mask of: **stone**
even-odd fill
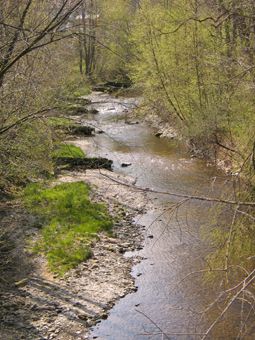
[[[108,315],[109,314],[105,313],[101,315],[101,317],[104,321],[105,320],[108,318]]]
[[[122,162],[121,167],[125,168],[123,167],[128,167],[132,165],[131,163],[123,163]]]
[[[77,315],[80,320],[87,321],[88,319],[88,315],[85,313],[78,313]]]
[[[97,114],[100,112],[98,110],[93,108],[94,109],[89,109],[88,112],[90,114]]]

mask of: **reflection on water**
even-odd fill
[[[179,199],[164,195],[150,194],[155,207],[143,215],[137,216],[136,222],[146,227],[144,249],[136,253],[145,259],[133,268],[133,273],[139,291],[120,300],[112,310],[108,319],[103,321],[94,328],[90,338],[118,340],[145,339],[163,339],[161,330],[169,334],[169,339],[201,339],[200,330],[208,323],[207,317],[200,313],[213,299],[216,293],[203,284],[201,275],[192,275],[184,279],[189,273],[199,270],[205,266],[209,246],[207,240],[202,240],[200,235],[201,227],[208,224],[210,205],[196,201],[189,201],[173,210],[173,203],[181,202]],[[172,192],[220,196],[230,190],[229,179],[211,167],[207,167],[204,162],[191,158],[183,146],[176,142],[155,137],[152,130],[147,126],[138,124],[132,125],[126,124],[122,118],[126,116],[126,110],[131,108],[135,104],[133,99],[123,100],[112,98],[107,95],[92,94],[92,101],[97,103],[92,106],[101,112],[98,115],[91,117],[93,125],[100,127],[105,133],[96,136],[87,152],[92,155],[106,156],[114,161],[114,171],[132,176],[137,179],[137,185],[150,188]],[[215,333],[211,339],[230,339],[234,338],[235,319],[233,311],[229,316],[233,322],[228,326],[220,326],[220,333]],[[122,163],[131,163],[130,167],[124,168],[120,167]]]

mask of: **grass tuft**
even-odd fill
[[[83,158],[85,157],[85,153],[83,152],[81,148],[71,144],[58,144],[55,149],[52,156],[54,157],[52,158],[58,158],[62,157],[67,158]]]
[[[104,205],[92,202],[89,197],[90,189],[88,185],[83,182],[76,182],[74,183],[64,183],[51,188],[47,188],[41,184],[30,184],[24,191],[23,197],[25,205],[30,212],[41,218],[43,226],[41,232],[41,236],[34,246],[33,251],[44,254],[48,260],[49,268],[54,272],[60,275],[73,268],[90,257],[92,253],[90,243],[97,238],[97,234],[101,231],[106,231],[110,232],[112,225],[112,220],[107,211]]]
[[[47,120],[48,124],[52,127],[55,128],[64,127],[68,127],[74,124],[73,120],[63,117],[49,117]]]

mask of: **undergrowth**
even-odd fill
[[[93,240],[96,240],[97,236],[100,231],[111,231],[112,224],[112,220],[107,211],[106,207],[102,204],[92,202],[89,196],[90,192],[89,186],[83,182],[77,182],[73,183],[66,183],[58,185],[54,187],[48,188],[41,184],[30,184],[24,191],[23,197],[26,208],[32,213],[40,218],[43,226],[41,230],[40,238],[33,244],[33,252],[44,254],[46,256],[50,270],[60,275],[73,268],[90,257],[92,253],[90,245]]]
[[[63,99],[64,98],[78,97],[85,96],[91,93],[91,89],[89,84],[86,78],[80,75],[77,69],[78,68],[74,68],[68,78],[62,85],[59,89],[59,94],[58,92],[59,97]]]

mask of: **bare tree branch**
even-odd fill
[[[183,194],[165,191],[163,191],[147,188],[142,188],[137,186],[133,186],[129,184],[119,181],[112,177],[105,174],[101,173],[102,176],[106,177],[119,184],[125,186],[131,187],[137,191],[141,191],[155,193],[159,194],[166,195],[194,200],[204,201],[209,202],[220,203],[230,205],[248,206],[255,207],[255,202],[247,202],[239,201],[241,202],[236,201],[217,198],[208,197],[193,195]]]

